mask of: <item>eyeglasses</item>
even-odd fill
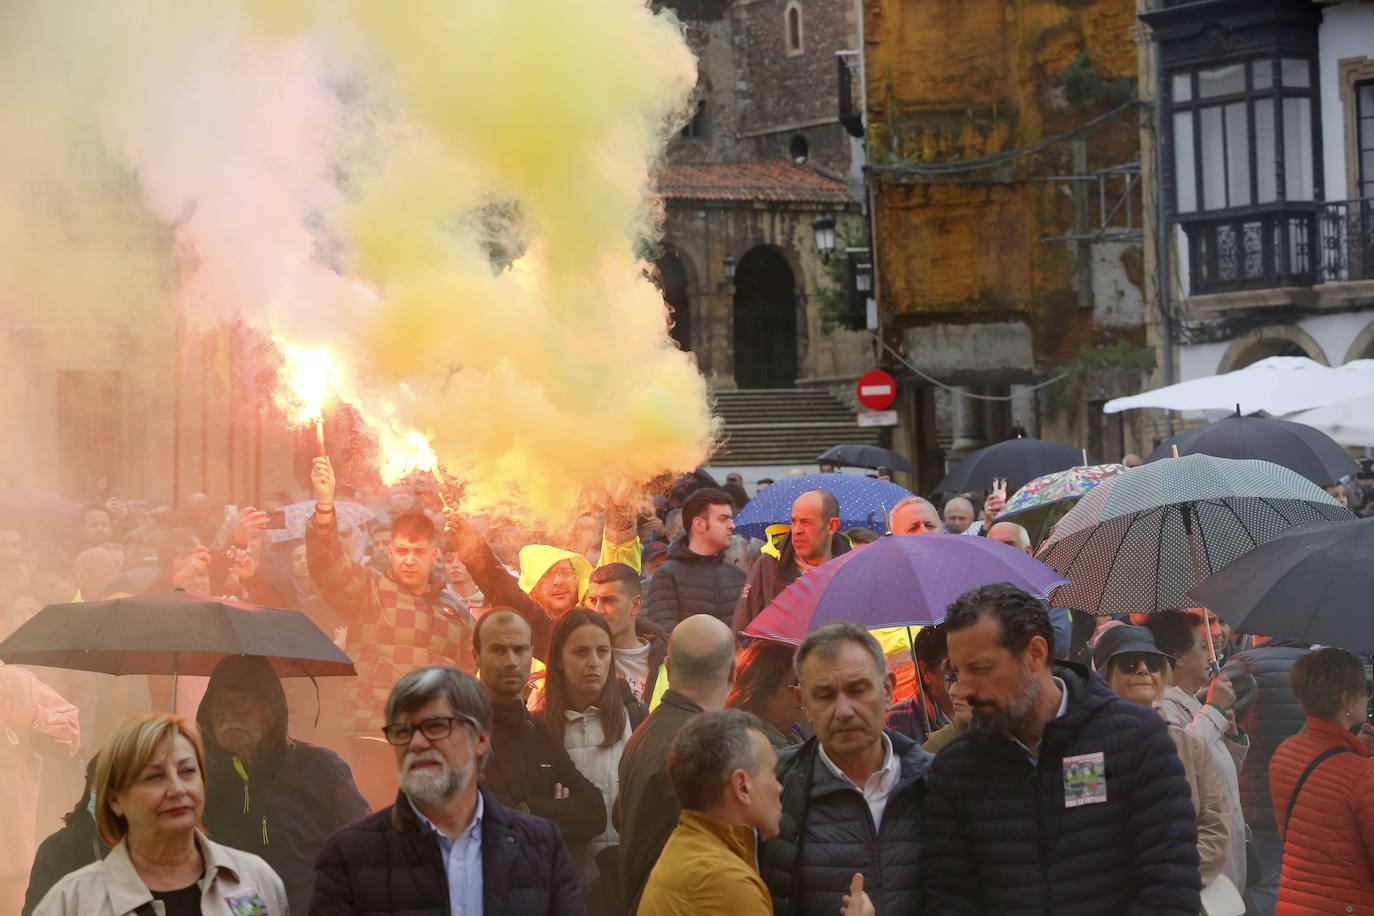
[[[1150,653],[1129,653],[1115,656],[1111,662],[1124,674],[1135,674],[1143,663],[1147,672],[1152,674],[1158,673],[1162,670],[1164,663],[1164,657]]]
[[[460,722],[470,726],[477,731],[481,731],[481,727],[475,718],[464,715],[456,716],[430,717],[416,724],[408,723],[396,723],[383,727],[382,731],[388,742],[397,746],[406,746],[410,744],[416,731],[420,732],[427,740],[434,741],[442,740],[450,735],[455,722]]]

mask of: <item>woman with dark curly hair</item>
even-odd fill
[[[795,649],[790,645],[760,640],[752,643],[740,654],[736,681],[726,701],[726,708],[740,709],[753,713],[763,722],[765,733],[776,749],[801,743],[803,737],[797,723],[804,715],[800,702],[798,681],[793,662]]]

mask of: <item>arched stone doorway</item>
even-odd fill
[[[1294,326],[1279,325],[1258,329],[1234,340],[1217,367],[1218,374],[1243,368],[1265,358],[1276,356],[1296,356],[1309,358],[1323,365],[1329,365],[1327,357],[1319,344],[1306,332]]]
[[[690,351],[692,347],[692,327],[687,272],[681,259],[675,251],[668,251],[654,261],[656,269],[655,281],[661,290],[665,302],[672,311],[668,317],[671,323],[669,334],[683,351]]]
[[[1345,355],[1344,362],[1360,359],[1374,358],[1374,322],[1370,322],[1355,338],[1350,345]]]
[[[757,246],[745,253],[737,265],[734,283],[734,349],[735,379],[739,388],[793,388],[797,374],[797,355],[796,300],[794,272],[783,254],[776,246]]]

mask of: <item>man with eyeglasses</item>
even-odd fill
[[[557,828],[548,821],[513,810],[499,803],[477,778],[490,755],[491,705],[481,684],[451,666],[430,666],[409,672],[397,682],[386,702],[384,736],[395,752],[401,788],[394,804],[332,835],[320,853],[310,912],[316,916],[428,912],[456,914],[585,914],[573,867]]]
[[[1108,913],[1196,914],[1201,908],[1195,814],[1184,770],[1164,721],[1151,708],[1120,698],[1100,677],[1079,665],[1052,661],[1053,633],[1044,603],[1008,583],[997,583],[967,591],[947,609],[949,672],[956,677],[956,689],[973,711],[973,727],[939,751],[929,773],[922,820],[921,894],[925,913],[1034,911],[1066,916]]]

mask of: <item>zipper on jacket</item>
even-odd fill
[[[232,759],[233,766],[243,782],[243,788],[244,792],[243,801],[243,813],[250,813],[249,778],[244,766],[238,757],[234,756]]]
[[[1052,900],[1049,863],[1046,838],[1045,801],[1040,785],[1041,769],[1038,757],[1037,763],[1031,768],[1032,794],[1035,799],[1037,843],[1042,892],[1042,912],[1049,916],[1052,912]],[[1040,750],[1044,752],[1044,739],[1042,734]]]

